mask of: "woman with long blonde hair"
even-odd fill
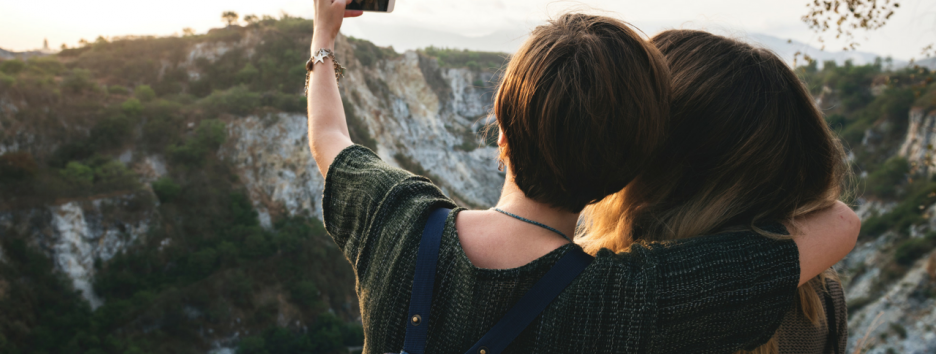
[[[667,140],[656,164],[648,168],[623,190],[587,208],[583,214],[582,232],[577,242],[592,255],[604,247],[622,253],[636,243],[676,240],[735,231],[751,231],[773,238],[794,238],[803,231],[801,222],[815,212],[838,204],[847,170],[846,158],[841,144],[828,127],[806,88],[791,69],[774,53],[742,42],[700,31],[670,30],[657,35],[651,40],[665,57],[672,74],[672,101]],[[763,346],[748,349],[760,353],[842,353],[847,335],[843,294],[834,272],[829,269],[798,288],[798,307],[788,312],[775,336]]]

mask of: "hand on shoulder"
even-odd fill
[[[846,256],[855,246],[862,222],[855,212],[847,205],[839,201],[832,206],[795,219],[792,224],[785,224],[799,250],[801,274],[799,285],[801,285],[835,264]]]

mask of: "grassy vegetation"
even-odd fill
[[[354,46],[354,56],[360,61],[362,65],[373,68],[377,61],[385,59],[391,59],[401,56],[390,47],[379,47],[368,41],[359,39],[352,37],[348,37],[348,41]]]
[[[506,64],[510,56],[504,53],[463,50],[430,46],[420,51],[424,55],[437,58],[441,67],[449,67],[460,68],[465,67],[474,70],[494,71],[500,69]]]

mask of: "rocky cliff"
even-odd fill
[[[936,256],[936,207],[930,190],[926,188],[924,198],[909,196],[895,200],[885,198],[859,199],[857,211],[864,223],[864,229],[870,229],[851,253],[836,266],[845,281],[846,297],[849,307],[849,353],[861,347],[867,353],[933,353],[936,349]],[[868,148],[868,141],[878,141],[870,149],[885,147],[886,152],[898,147],[892,159],[907,159],[907,179],[928,180],[933,174],[934,158],[933,153],[936,112],[917,107],[910,110],[905,124],[906,132],[903,139],[887,142],[879,128],[881,124],[900,125],[900,121],[880,121],[877,127],[866,130],[863,148]],[[901,225],[883,232],[875,232],[880,222]],[[917,212],[912,223],[895,221]],[[869,180],[866,172],[861,179]]]
[[[314,328],[323,324],[320,311],[356,318],[349,267],[332,245],[313,238],[301,246],[317,248],[291,256],[283,235],[297,219],[321,219],[321,199],[324,180],[310,155],[304,102],[291,104],[292,97],[300,97],[303,71],[293,70],[289,80],[279,76],[270,84],[248,84],[238,75],[239,86],[221,83],[233,75],[217,68],[236,63],[236,69],[264,66],[264,49],[278,44],[277,52],[300,65],[308,39],[304,20],[288,18],[252,28],[231,28],[199,38],[135,39],[79,49],[77,53],[31,60],[23,70],[0,65],[0,107],[0,168],[0,181],[6,181],[7,162],[38,182],[10,180],[26,187],[0,190],[0,266],[7,263],[5,245],[17,238],[50,259],[53,267],[94,311],[121,325],[123,333],[160,333],[173,316],[188,318],[198,341],[189,343],[177,336],[169,340],[178,346],[225,352],[237,347],[243,338],[270,326],[267,322],[322,341]],[[496,149],[485,144],[482,134],[497,79],[496,70],[440,63],[439,59],[414,50],[399,54],[364,41],[339,37],[336,50],[348,69],[340,87],[354,140],[372,149],[388,163],[429,177],[460,204],[470,207],[492,206],[499,196],[504,174],[497,171]],[[223,232],[226,242],[204,233],[213,221],[180,213],[179,201],[190,191],[221,200],[207,203],[203,209],[223,209],[231,199],[213,190],[216,183],[231,183],[220,190],[244,190],[262,232],[238,226]],[[305,281],[281,281],[259,286],[265,276],[250,269],[274,266],[277,274],[294,261],[277,259],[313,255],[314,274],[297,276]],[[156,287],[125,277],[137,270],[134,258],[157,264],[178,280]],[[139,53],[124,59],[125,69],[102,66],[100,55],[120,55],[119,45],[138,45],[145,51],[163,45],[150,59],[138,60]],[[206,122],[221,122],[223,144],[207,149],[214,156],[198,157],[211,143],[199,143],[208,130]],[[0,320],[0,353],[7,341],[29,343],[30,330],[16,332]],[[11,278],[18,276],[16,260],[8,271],[0,267],[0,306],[4,301]],[[107,187],[105,166],[117,164],[118,175],[131,177],[118,187]],[[146,85],[128,89],[125,77],[134,63],[148,70],[134,71]],[[192,305],[192,299],[217,296],[217,304]],[[80,88],[70,91],[66,83],[77,77]],[[253,102],[250,109],[230,109],[246,101]],[[164,182],[177,190],[170,194],[157,185]],[[151,347],[145,342],[117,348]],[[146,96],[151,85],[157,90],[156,98]],[[262,85],[275,87],[275,91],[263,91]],[[175,87],[160,84],[175,79]],[[43,193],[47,179],[53,188]],[[87,181],[80,173],[87,164]],[[88,350],[94,344],[76,344]],[[215,88],[199,88],[207,82]]]

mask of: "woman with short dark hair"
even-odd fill
[[[501,199],[492,210],[466,210],[458,207],[427,179],[385,164],[374,152],[351,143],[335,78],[333,45],[342,21],[346,0],[316,0],[315,34],[312,41],[314,58],[308,92],[310,149],[326,181],[322,207],[326,229],[354,266],[365,334],[365,353],[400,352],[410,328],[427,328],[425,353],[463,353],[474,347],[479,354],[497,353],[476,343],[557,263],[582,249],[570,241],[582,208],[624,187],[651,162],[663,141],[669,106],[670,77],[663,56],[626,23],[607,17],[569,13],[533,30],[530,37],[510,60],[495,100],[501,158],[507,172]],[[723,353],[766,342],[793,301],[798,282],[813,277],[843,257],[853,246],[858,231],[854,215],[834,208],[804,222],[820,232],[835,227],[838,238],[821,253],[811,251],[819,237],[801,237],[794,241],[777,241],[750,233],[728,233],[667,246],[651,245],[627,253],[599,252],[592,261],[503,351],[511,353],[619,353],[674,352],[672,342],[697,343],[695,348],[680,353]],[[408,315],[423,227],[439,207],[454,208],[442,226],[429,318]]]

